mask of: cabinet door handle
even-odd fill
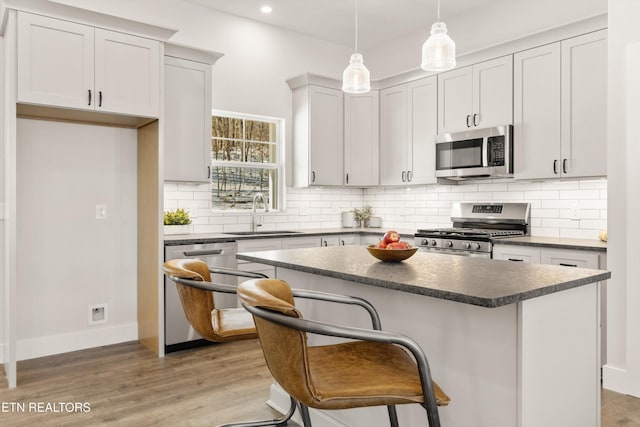
[[[207,166],[207,179],[211,179],[211,166]]]
[[[468,128],[471,127],[470,122],[471,115],[467,115],[466,118],[466,125]]]
[[[473,114],[473,125],[477,127],[479,123],[479,115],[477,114]]]
[[[562,266],[571,267],[578,267],[578,265],[576,264],[561,263],[558,265]]]
[[[558,159],[554,160],[553,166],[553,170],[554,174],[555,174],[559,173],[557,171],[557,164],[558,160],[556,160]]]
[[[563,171],[564,175],[565,174],[569,173],[567,171],[567,159],[565,159],[567,158],[563,159],[562,167]]]
[[[402,171],[402,182],[406,182],[406,171]]]
[[[508,261],[520,262],[524,262],[524,260],[522,259],[508,258]]]
[[[327,247],[328,245],[327,241],[325,239],[323,242],[323,246]]]
[[[412,177],[413,175],[412,171],[407,171],[407,181],[410,182],[412,181]]]
[[[98,106],[101,107],[102,105],[102,91],[99,91],[99,101]]]
[[[311,181],[312,183],[315,182],[316,176],[315,171],[312,171],[312,177]]]
[[[346,177],[346,184],[349,184],[349,175],[347,172]]]
[[[92,92],[89,88],[88,93],[88,104],[90,107],[92,100]]]
[[[341,240],[341,245],[344,246],[345,246],[345,241],[343,240]]]

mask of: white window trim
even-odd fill
[[[277,187],[278,187],[276,204],[277,208],[269,211],[275,213],[286,211],[286,187],[285,164],[286,155],[285,154],[285,119],[276,117],[241,113],[212,109],[212,116],[223,116],[238,119],[253,120],[277,123],[277,130],[276,137],[278,145],[276,151],[276,166],[271,168],[277,170],[278,178]],[[216,214],[243,214],[250,215],[252,211],[245,209],[215,209],[210,205],[211,211]],[[229,162],[224,163],[230,167],[238,166],[247,167],[251,167],[256,164],[249,162]],[[265,168],[264,163],[259,166]]]

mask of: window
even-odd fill
[[[263,193],[269,204],[271,210],[282,209],[284,186],[281,182],[284,178],[284,163],[282,133],[282,119],[214,111],[212,116],[211,173],[211,205],[213,210],[251,210],[254,195]]]

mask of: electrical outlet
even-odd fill
[[[107,321],[107,304],[97,304],[89,306],[89,325],[93,325],[97,324],[106,323]]]
[[[570,208],[570,219],[573,220],[580,220],[581,218],[580,211],[580,207],[579,203],[573,203]]]
[[[98,220],[102,220],[106,219],[107,216],[106,205],[102,204],[97,204],[96,207],[96,219]]]

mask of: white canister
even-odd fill
[[[347,228],[353,228],[355,225],[355,215],[353,211],[349,211],[345,212],[342,212],[342,227]]]
[[[369,218],[369,221],[368,226],[371,228],[381,228],[382,226],[382,218],[377,216],[373,216]]]

